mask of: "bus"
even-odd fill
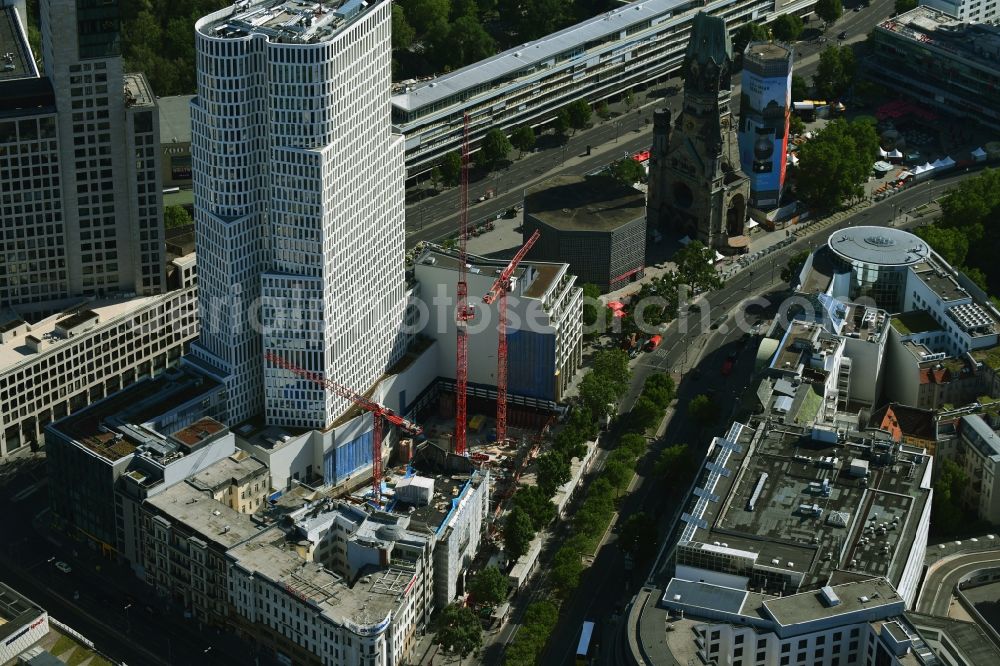
[[[583,625],[581,635],[576,652],[576,660],[575,662],[577,666],[589,666],[593,651],[593,636],[595,623],[590,621],[585,621]]]

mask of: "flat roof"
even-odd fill
[[[193,423],[171,434],[170,438],[191,450],[196,448],[201,444],[218,434],[228,430],[225,425],[210,417],[206,416]]]
[[[599,232],[612,231],[640,219],[645,223],[645,194],[606,176],[589,177],[566,175],[560,175],[548,179],[526,190],[524,204],[524,216],[530,215],[548,226],[564,231]]]
[[[924,635],[928,629],[946,634],[954,648],[968,659],[967,663],[974,664],[995,664],[1000,663],[1000,650],[987,635],[983,628],[974,623],[955,619],[929,615],[915,612],[906,612],[905,617]],[[925,640],[930,640],[929,636],[925,636]],[[941,642],[939,638],[933,642]]]
[[[230,39],[238,39],[256,35],[268,37],[272,42],[287,44],[313,44],[331,39],[354,20],[383,0],[342,0],[311,2],[307,0],[239,0],[231,6],[208,15],[197,21],[195,26],[198,31],[211,37]]]
[[[872,578],[867,580],[853,582],[832,586],[841,603],[829,606],[818,591],[812,591],[765,600],[763,605],[767,613],[778,625],[785,626],[870,609],[892,606],[898,606],[898,613],[904,612],[905,602],[890,583],[882,578]],[[886,608],[887,612],[894,614],[891,608]]]
[[[394,566],[360,576],[352,587],[342,576],[324,568],[320,563],[303,560],[294,550],[294,544],[287,543],[285,534],[279,527],[272,527],[253,538],[231,549],[228,554],[238,565],[273,582],[295,596],[310,602],[332,621],[341,625],[348,623],[365,626],[376,625],[389,616],[399,605],[398,599],[415,576],[414,572],[401,566]]]
[[[966,23],[944,12],[929,6],[921,5],[908,12],[891,17],[878,25],[879,28],[925,47],[944,51],[992,70],[997,69],[1000,55],[1000,27],[984,23]]]
[[[42,608],[6,584],[0,582],[0,642],[12,634],[18,631],[45,612]]]
[[[227,550],[258,534],[261,530],[249,517],[216,500],[208,493],[198,489],[186,482],[174,484],[162,492],[145,500],[146,504],[156,508],[160,513],[183,525],[200,536],[204,540]]]
[[[266,465],[241,450],[237,450],[234,454],[215,462],[188,479],[187,481],[199,489],[212,490],[230,483],[240,484],[267,469]]]
[[[26,36],[27,27],[25,23],[27,17],[22,17],[15,10],[14,6],[0,8],[0,66],[0,83],[10,80],[33,77],[38,77],[38,72],[34,62]]]
[[[84,445],[110,461],[116,460],[133,452],[136,446],[127,436],[111,431],[109,425],[130,424],[140,425],[174,408],[217,389],[219,384],[210,378],[188,373],[181,369],[173,369],[154,378],[143,380],[105,398],[49,426],[69,438]]]
[[[935,263],[927,262],[911,267],[917,278],[926,284],[929,289],[944,301],[971,300],[969,293],[959,285],[956,279]]]
[[[534,261],[522,261],[512,274],[518,281],[518,288],[522,289],[521,296],[525,298],[541,298],[552,286],[561,274],[565,272],[566,264]],[[456,271],[461,267],[456,252],[429,244],[420,256],[415,260],[415,264],[425,264]],[[469,254],[466,259],[470,274],[494,280],[503,268],[507,266],[509,260],[499,260]],[[469,298],[481,300],[482,294],[472,293]],[[428,258],[433,258],[433,264],[428,264]],[[524,286],[524,280],[530,278],[530,282]]]
[[[691,502],[697,505],[681,517],[687,524],[681,539],[696,548],[719,543],[728,548],[756,553],[756,566],[802,575],[800,590],[819,589],[835,571],[888,578],[891,583],[899,583],[930,490],[921,487],[931,461],[919,448],[895,445],[879,432],[846,430],[838,441],[826,442],[813,438],[812,428],[770,421],[753,430],[745,426],[726,437],[728,445],[716,438],[711,463],[704,468]],[[869,477],[851,477],[850,460],[864,460],[870,464]],[[754,448],[752,456],[745,455],[752,440]],[[768,474],[762,485],[757,487],[764,473]],[[750,510],[751,495],[757,496]]]
[[[669,16],[673,10],[684,6],[695,7],[689,0],[646,0],[632,3],[588,19],[541,38],[510,49],[452,72],[420,84],[407,92],[392,96],[392,105],[408,111],[422,107],[503,77],[517,78],[517,73],[572,52],[572,58],[583,58],[586,52],[581,47],[590,42],[601,42],[611,37],[620,42],[618,36],[633,26],[660,19],[667,23],[673,19],[675,23],[692,17],[694,12],[686,12],[676,17]],[[699,3],[697,9],[703,9]]]
[[[64,312],[55,314],[30,326],[30,330],[14,337],[0,344],[0,372],[7,372],[11,367],[23,362],[30,362],[40,355],[67,345],[78,344],[78,338],[65,339],[55,334],[57,324],[63,325],[63,321],[77,315],[80,304]],[[105,328],[115,320],[129,316],[163,299],[164,295],[111,299],[89,302],[85,302],[86,312],[92,312],[100,318],[99,328]],[[31,336],[41,341],[38,353],[27,346],[27,336]]]
[[[158,98],[157,105],[159,110],[160,128],[160,141],[162,146],[166,147],[172,143],[183,143],[191,141],[191,117],[190,104],[195,95],[179,95]]]
[[[152,107],[156,106],[155,96],[149,83],[144,74],[140,72],[138,73],[128,73],[124,74],[124,81],[125,101],[126,107]]]
[[[897,314],[892,316],[891,321],[892,326],[903,336],[941,330],[941,325],[927,312],[923,310],[917,310]]]
[[[830,235],[827,245],[837,255],[846,260],[881,266],[907,266],[916,264],[930,257],[930,248],[924,241],[912,233],[893,227],[858,226],[839,229]]]

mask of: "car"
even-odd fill
[[[854,13],[855,12],[860,12],[862,9],[861,5],[858,5],[853,8]]]
[[[838,40],[842,41],[847,39],[847,35],[846,31],[843,31],[838,34]]]
[[[57,561],[54,566],[59,570],[64,573],[68,574],[72,572],[72,567],[65,562],[61,561]]]
[[[629,350],[628,354],[629,358],[634,359],[638,357],[640,353],[641,349],[642,348],[636,347],[630,350]]]

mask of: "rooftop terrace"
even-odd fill
[[[922,310],[917,310],[898,314],[893,316],[891,320],[892,327],[902,336],[906,336],[934,331],[941,330],[940,324],[928,313]]]
[[[208,36],[227,39],[240,39],[255,35],[262,35],[277,43],[300,44],[313,44],[331,39],[353,21],[383,0],[335,0],[331,2],[313,2],[306,0],[239,0],[230,7],[206,16],[196,23],[196,29]]]
[[[38,73],[31,55],[30,48],[26,39],[26,17],[16,14],[13,7],[0,8],[0,83],[9,80],[32,77],[37,77]]]

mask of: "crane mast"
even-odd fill
[[[496,425],[496,436],[497,442],[505,442],[507,438],[507,373],[508,369],[507,344],[507,295],[511,288],[511,279],[514,272],[523,259],[540,237],[540,232],[536,229],[529,239],[519,250],[504,269],[483,298],[483,303],[492,304],[499,296],[498,309],[499,313],[498,324],[497,410]]]
[[[459,224],[459,272],[457,286],[456,327],[456,418],[454,442],[455,454],[466,455],[468,353],[468,321],[473,318],[473,309],[468,304],[467,259],[469,165],[469,115],[465,113],[464,117],[461,174],[461,192]]]

